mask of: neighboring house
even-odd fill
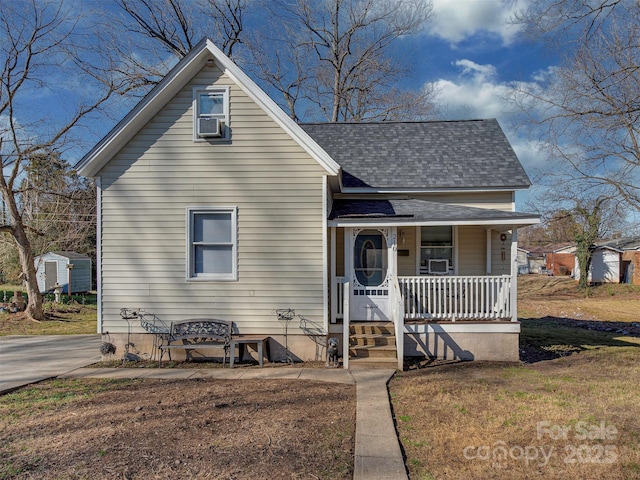
[[[543,247],[526,247],[527,255],[527,261],[530,274],[542,274],[546,273],[546,266],[545,251]]]
[[[554,245],[548,247],[548,251],[545,255],[545,260],[547,273],[558,276],[573,275],[575,270],[575,246],[566,244]]]
[[[635,237],[631,238],[623,238],[599,242],[594,246],[592,254],[592,261],[588,278],[589,282],[596,283],[627,283],[640,285],[640,238]],[[580,278],[581,273],[576,258],[575,263],[575,274],[576,280]]]
[[[530,272],[529,261],[529,257],[530,251],[518,246],[517,253],[518,274],[529,274]]]
[[[515,191],[528,188],[531,183],[496,120],[421,122],[295,124],[252,80],[208,40],[203,40],[102,140],[76,165],[80,174],[95,178],[98,186],[98,332],[109,332],[111,341],[121,346],[127,341],[127,325],[119,316],[122,307],[141,308],[168,322],[197,317],[215,317],[233,321],[237,333],[270,335],[271,360],[285,360],[285,344],[297,360],[318,359],[318,344],[326,334],[340,338],[345,368],[369,360],[378,352],[400,369],[405,356],[422,355],[445,358],[518,360],[519,325],[516,312],[517,228],[538,223],[537,215],[514,212]],[[135,327],[131,339],[143,353],[151,352],[151,337]],[[387,324],[392,338],[354,333],[379,322]],[[275,315],[280,308],[292,308],[299,316],[285,326]]]
[[[561,276],[566,275],[571,275],[574,268],[575,255],[573,252],[576,248],[565,244],[549,244],[544,246],[519,248],[523,252],[519,254],[519,265],[522,261],[524,271],[524,261],[529,269],[526,273]]]
[[[71,283],[71,293],[83,293],[91,290],[91,271],[92,269],[90,257],[73,252],[63,251],[45,253],[35,258],[35,263],[38,285],[41,293],[50,292],[58,285],[62,288],[62,293],[69,293],[69,286]]]

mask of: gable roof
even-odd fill
[[[70,251],[52,251],[36,257],[36,260],[46,255],[52,254],[67,258],[73,260],[88,260],[91,258],[87,255],[78,253]]]
[[[494,118],[485,120],[412,122],[343,123],[317,123],[301,124],[302,128],[343,167],[342,179],[345,191],[379,190],[404,191],[481,190],[488,189],[509,190],[527,188],[532,184],[498,123]]]
[[[596,248],[607,248],[612,249],[617,251],[621,251],[640,250],[640,237],[628,237],[624,238],[620,238],[596,243]]]
[[[118,151],[138,133],[140,129],[160,111],[206,64],[209,59],[213,58],[217,65],[315,160],[331,175],[337,175],[340,169],[339,165],[254,82],[232,61],[208,39],[204,38],[184,57],[170,71],[112,130],[74,166],[80,175],[90,177],[95,176]]]

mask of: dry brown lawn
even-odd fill
[[[521,355],[528,363],[503,364],[480,362],[437,364],[397,375],[389,384],[399,434],[406,456],[406,463],[412,479],[519,479],[542,478],[565,479],[640,479],[640,289],[624,285],[595,287],[588,297],[576,290],[574,281],[565,278],[529,276],[520,279],[519,286],[522,328]]]
[[[573,319],[624,322],[640,322],[640,286],[621,284],[606,284],[591,287],[587,292],[581,292],[576,289],[577,282],[568,277],[551,277],[536,275],[526,275],[518,277],[518,302],[519,318],[538,318],[548,316]]]
[[[295,380],[258,380],[226,381],[201,379],[184,381],[140,380],[60,380],[46,382],[0,397],[0,479],[250,479],[352,479],[355,420],[355,390],[354,386]]]

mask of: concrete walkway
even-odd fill
[[[28,384],[55,377],[66,378],[134,378],[179,379],[206,378],[233,379],[274,378],[310,380],[356,385],[356,429],[354,471],[354,480],[404,480],[408,479],[401,450],[393,422],[387,389],[387,382],[394,375],[395,370],[355,370],[311,368],[275,368],[195,369],[179,368],[167,369],[145,368],[82,368],[100,360],[99,347],[101,341],[99,335],[79,335],[75,336],[48,336],[0,337],[0,394]]]

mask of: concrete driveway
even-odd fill
[[[81,367],[100,361],[101,357],[100,352],[101,336],[97,335],[39,336],[8,336],[0,337],[0,394],[18,387],[60,375]]]

